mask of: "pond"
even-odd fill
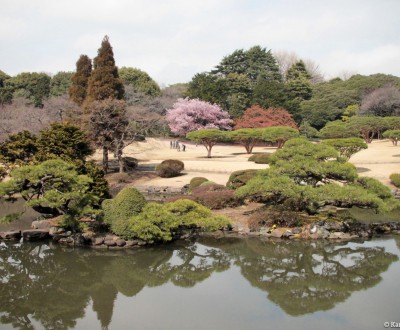
[[[231,239],[201,239],[196,242],[178,242],[160,247],[131,250],[107,250],[62,248],[49,242],[37,244],[0,242],[0,329],[192,329],[382,329],[385,321],[399,322],[400,287],[398,283],[400,276],[400,236],[392,238],[353,242],[303,241],[274,241],[255,238]]]

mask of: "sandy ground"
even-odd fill
[[[207,153],[204,146],[190,143],[186,143],[186,152],[170,149],[169,140],[150,138],[145,142],[139,142],[125,148],[125,154],[139,160],[139,166],[151,168],[158,164],[162,161],[168,159],[178,159],[183,161],[185,165],[185,169],[182,176],[174,178],[153,178],[140,180],[140,185],[157,186],[182,186],[189,183],[192,178],[198,176],[203,176],[214,182],[221,184],[225,184],[233,171],[245,169],[261,169],[266,168],[266,165],[260,164],[256,164],[247,160],[249,155],[245,153],[244,147],[239,145],[217,145],[212,148],[212,158],[206,158]],[[373,141],[366,150],[362,150],[349,160],[359,169],[360,175],[365,176],[374,177],[393,188],[395,187],[390,185],[389,174],[396,172],[400,173],[400,146],[393,146],[389,140],[383,140],[379,141]],[[276,148],[266,147],[255,147],[253,151],[255,153],[275,152]],[[98,152],[95,156],[96,159],[101,159],[101,154]]]

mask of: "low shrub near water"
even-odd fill
[[[164,161],[156,167],[156,172],[160,177],[167,178],[175,177],[179,175],[182,171],[184,168],[184,164],[182,161],[178,160],[174,160],[170,159],[171,160],[166,160]]]
[[[205,231],[213,231],[229,225],[229,220],[221,216],[213,216],[210,210],[194,201],[181,199],[174,202],[163,204],[150,203],[146,205],[141,213],[130,218],[129,222],[130,224],[129,228],[131,236],[139,238],[145,241],[171,241],[175,236],[179,235],[179,230],[187,228],[198,228]]]
[[[109,225],[112,231],[117,235],[123,238],[130,238],[129,218],[140,213],[145,205],[146,205],[146,201],[144,197],[137,189],[131,188],[125,188],[119,192],[115,198],[111,199],[104,200],[102,204],[102,208],[104,213],[104,222]]]
[[[389,178],[390,178],[392,184],[398,188],[400,188],[400,173],[395,173],[391,174]]]

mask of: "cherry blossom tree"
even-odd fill
[[[184,136],[191,131],[196,131],[202,129],[210,129],[231,130],[233,122],[229,117],[229,114],[221,109],[218,105],[196,99],[180,98],[174,104],[172,108],[167,111],[166,119],[172,132],[180,136]]]

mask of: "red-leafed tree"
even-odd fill
[[[298,129],[297,123],[293,119],[291,114],[286,110],[282,108],[269,108],[266,110],[256,104],[247,109],[244,113],[242,117],[236,120],[235,125],[235,129],[248,128],[262,128],[274,126],[286,126]]]

